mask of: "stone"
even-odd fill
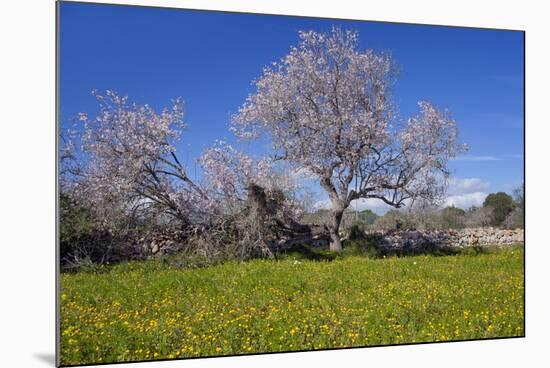
[[[435,230],[429,231],[425,230],[421,231],[416,230],[390,231],[385,232],[377,231],[368,233],[374,235],[379,239],[380,246],[384,248],[397,249],[419,249],[430,244],[440,247],[444,247],[455,246],[460,247],[477,245],[476,246],[492,245],[503,246],[523,242],[523,229],[508,230],[490,227],[488,228],[468,228],[460,230]]]

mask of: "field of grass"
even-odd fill
[[[339,258],[333,261],[257,260],[242,263],[234,262],[198,269],[172,269],[158,261],[137,262],[115,265],[100,273],[81,272],[74,274],[63,274],[61,278],[61,365],[269,352],[404,343],[485,338],[523,335],[524,304],[523,253],[522,248],[512,248],[487,254],[444,256],[423,256],[377,259],[354,257]]]

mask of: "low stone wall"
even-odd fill
[[[395,251],[419,251],[424,250],[428,247],[443,248],[461,248],[471,246],[484,246],[488,245],[507,246],[524,242],[524,233],[523,229],[508,230],[488,227],[489,228],[470,228],[459,230],[413,230],[391,231],[377,231],[369,232],[368,235],[373,238],[382,250]],[[124,248],[124,254],[120,254],[118,258],[125,259],[138,259],[171,254],[185,248],[187,240],[185,234],[179,231],[167,233],[156,233],[127,239],[127,244]],[[328,249],[329,245],[328,233],[320,227],[302,237],[297,237],[290,240],[282,238],[276,245],[276,250],[282,250],[293,244],[307,243],[317,248]]]
[[[167,255],[172,254],[186,247],[186,234],[181,231],[168,231],[162,232],[143,234],[138,233],[128,234],[123,238],[119,239],[118,243],[111,252],[113,261],[128,260],[140,260],[156,256]]]
[[[421,230],[377,232],[370,232],[369,235],[374,237],[378,242],[380,247],[395,249],[412,249],[421,248],[429,245],[439,247],[453,247],[486,246],[490,245],[501,246],[507,246],[524,242],[524,229],[518,229],[510,230],[487,227],[488,228],[469,228],[458,230]]]

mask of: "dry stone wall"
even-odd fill
[[[375,231],[367,233],[378,245],[383,250],[401,250],[414,251],[423,250],[427,247],[444,248],[462,248],[472,246],[498,246],[503,247],[524,242],[524,229],[508,230],[488,227],[486,228],[469,228],[458,230],[412,230],[390,231]],[[173,232],[164,234],[152,234],[134,239],[128,242],[133,246],[124,248],[127,253],[131,250],[130,254],[122,255],[123,259],[132,259],[171,254],[185,247],[186,243],[185,235],[181,232]],[[321,233],[315,233],[305,237],[302,242],[299,238],[294,239],[294,243],[309,243],[313,241],[313,246],[317,248],[328,249],[329,239]],[[278,244],[277,250],[287,249],[284,245]],[[285,239],[280,239],[284,243]]]
[[[445,247],[493,246],[507,246],[524,242],[524,229],[516,229],[512,230],[487,227],[488,228],[469,228],[458,230],[418,230],[402,231],[372,232],[368,234],[375,238],[381,247],[393,249],[415,249],[428,246]]]

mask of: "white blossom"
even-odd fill
[[[70,154],[77,156],[81,164],[78,171],[73,175],[70,187],[77,199],[96,211],[99,217],[103,218],[106,226],[115,226],[114,219],[124,217],[134,213],[144,214],[148,211],[161,211],[181,220],[189,221],[196,206],[189,205],[203,199],[204,193],[188,176],[185,168],[177,158],[174,145],[185,127],[182,99],[176,99],[170,107],[158,112],[148,105],[128,104],[126,96],[120,96],[112,91],[108,91],[103,95],[95,91],[93,93],[99,103],[99,112],[95,118],[89,118],[87,114],[79,114],[78,119],[83,125],[78,136],[74,136],[65,146],[70,149],[79,148],[79,152]]]
[[[465,148],[456,143],[457,135],[456,122],[427,102],[419,102],[420,114],[408,120],[400,131],[394,128],[399,125],[391,98],[391,88],[394,80],[395,68],[390,55],[369,50],[358,50],[358,33],[334,28],[329,35],[312,31],[299,33],[301,43],[290,50],[289,54],[264,69],[261,77],[255,81],[255,92],[248,97],[233,119],[231,129],[239,138],[252,139],[266,133],[272,141],[275,159],[285,160],[316,175],[321,185],[327,192],[331,201],[334,216],[331,227],[334,249],[340,249],[338,230],[342,213],[352,200],[363,198],[377,198],[394,207],[401,207],[406,201],[418,198],[436,200],[442,196],[448,174],[447,161]]]

